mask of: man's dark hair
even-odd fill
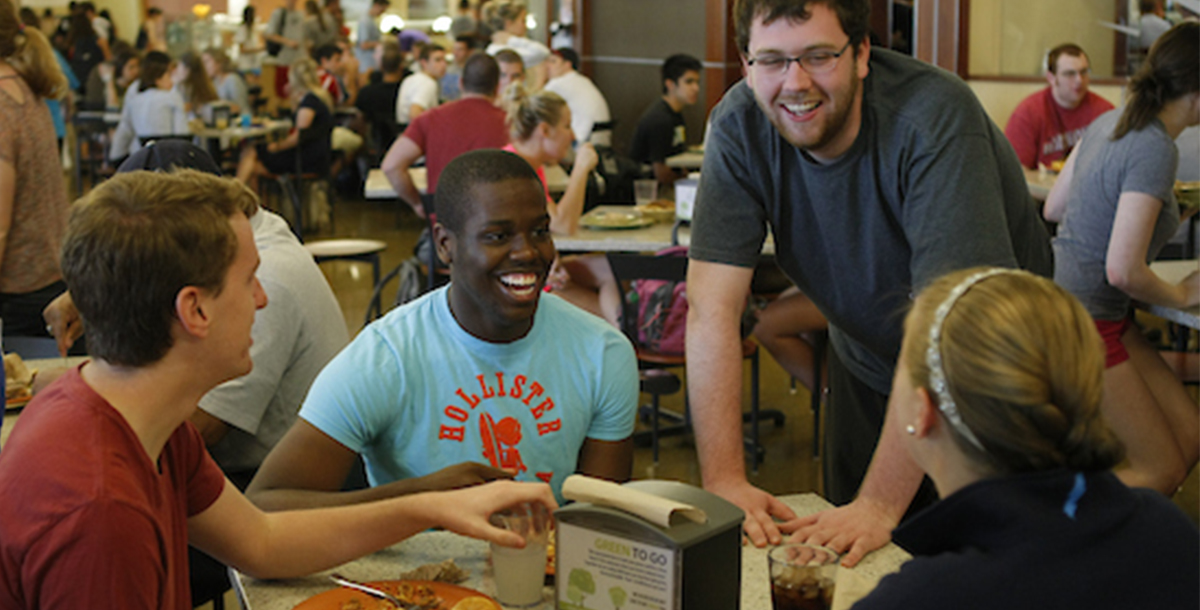
[[[319,64],[324,60],[337,56],[341,54],[341,50],[336,44],[326,44],[316,48],[313,52],[313,57]]]
[[[666,59],[661,68],[661,75],[663,83],[663,93],[666,94],[667,90],[665,82],[669,80],[676,83],[689,71],[702,72],[703,66],[700,60],[692,56],[684,54],[675,54]]]
[[[561,47],[554,50],[553,53],[565,61],[569,62],[572,66],[572,69],[578,71],[580,66],[580,59],[578,53],[569,47]]]
[[[461,87],[464,92],[489,96],[494,95],[499,84],[500,72],[498,62],[491,56],[479,51],[474,51],[468,58],[464,64],[461,75]]]
[[[380,62],[380,68],[382,73],[387,74],[396,74],[402,72],[403,68],[403,53],[400,49],[398,43],[384,44]]]
[[[541,182],[535,170],[522,158],[516,154],[496,149],[480,149],[462,154],[446,165],[440,176],[435,197],[435,207],[438,223],[450,231],[456,233],[461,230],[466,220],[474,211],[475,187],[493,184],[509,180],[528,180],[537,193],[544,192]]]
[[[1049,73],[1057,74],[1057,60],[1063,55],[1074,57],[1082,57],[1087,58],[1086,52],[1079,46],[1073,43],[1065,43],[1054,48],[1048,53],[1046,66]]]
[[[760,16],[764,25],[768,25],[781,18],[797,22],[807,21],[812,16],[808,6],[817,4],[824,5],[833,11],[837,17],[844,32],[848,35],[851,46],[856,49],[870,32],[870,0],[737,0],[734,8],[736,45],[743,55],[748,55],[751,24]]]
[[[168,70],[172,61],[169,55],[160,51],[149,51],[142,59],[139,76],[139,91],[145,91],[156,86],[155,84]]]
[[[78,5],[81,10],[86,13],[89,12],[95,12],[96,8],[94,3],[90,1],[86,1]]]
[[[257,197],[243,184],[193,170],[179,170],[171,173],[137,172],[119,174],[99,185],[73,206],[62,250],[62,274],[87,328],[89,353],[117,366],[142,367],[161,360],[173,345],[172,326],[176,319],[175,302],[179,291],[191,285],[219,295],[239,244],[229,220]]]
[[[162,10],[157,7],[151,7],[147,9],[147,14],[152,17],[162,14]]]
[[[468,49],[475,49],[477,45],[477,39],[474,35],[468,34],[463,34],[465,35],[460,35],[455,38],[455,42],[460,43],[466,44]]]
[[[445,49],[441,46],[435,43],[428,43],[428,44],[421,45],[417,54],[417,60],[426,61],[436,52],[445,52]]]

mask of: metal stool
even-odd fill
[[[342,260],[371,263],[372,267],[372,286],[378,285],[380,277],[380,253],[388,247],[384,241],[365,239],[330,239],[309,242],[302,244],[312,256],[318,265],[327,261]],[[378,308],[378,294],[370,306]]]

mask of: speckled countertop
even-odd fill
[[[462,585],[491,595],[495,590],[487,564],[488,544],[447,532],[425,532],[384,550],[326,572],[300,579],[265,581],[235,573],[235,585],[247,610],[290,610],[305,599],[332,588],[326,574],[336,571],[350,578],[362,581],[395,579],[400,573],[428,563],[437,563],[451,557],[472,576]],[[896,546],[890,545],[870,555],[854,569],[848,571],[851,576],[839,575],[839,586],[846,577],[847,588],[839,587],[834,610],[846,608],[862,594],[869,591],[881,577],[898,569],[909,556]],[[767,571],[767,550],[745,545],[743,552],[741,610],[771,610]],[[800,515],[810,514],[831,506],[816,494],[799,494],[780,497],[783,501]],[[545,608],[550,608],[553,600],[553,588],[547,587],[544,592]],[[842,592],[853,595],[853,599],[843,599]]]

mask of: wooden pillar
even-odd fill
[[[705,0],[706,20],[705,83],[704,100],[707,114],[719,102],[725,91],[743,76],[740,51],[737,47],[735,38],[732,0]]]
[[[967,68],[966,53],[968,0],[917,0],[915,4],[914,25],[914,33],[916,56],[920,60],[928,62],[965,77]]]

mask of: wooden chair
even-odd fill
[[[676,282],[686,281],[688,259],[684,256],[647,256],[633,253],[609,252],[607,256],[615,278],[621,287],[622,303],[622,331],[634,345],[640,369],[639,380],[642,390],[652,396],[652,405],[647,410],[651,426],[649,435],[654,461],[658,461],[658,439],[663,435],[683,433],[690,429],[686,396],[683,414],[658,408],[658,398],[668,392],[674,384],[663,379],[662,373],[650,373],[656,369],[671,369],[686,366],[686,356],[658,353],[638,343],[638,304],[628,299],[625,284],[637,280],[662,280]],[[748,337],[741,343],[741,357],[751,363],[751,412],[743,414],[743,421],[750,423],[750,432],[743,439],[755,470],[765,457],[765,450],[759,441],[759,422],[763,417],[773,420],[777,427],[784,423],[784,414],[776,410],[760,411],[759,364],[758,344]],[[660,427],[659,417],[667,417],[673,424],[665,429]],[[635,439],[645,440],[645,433],[637,433]]]

